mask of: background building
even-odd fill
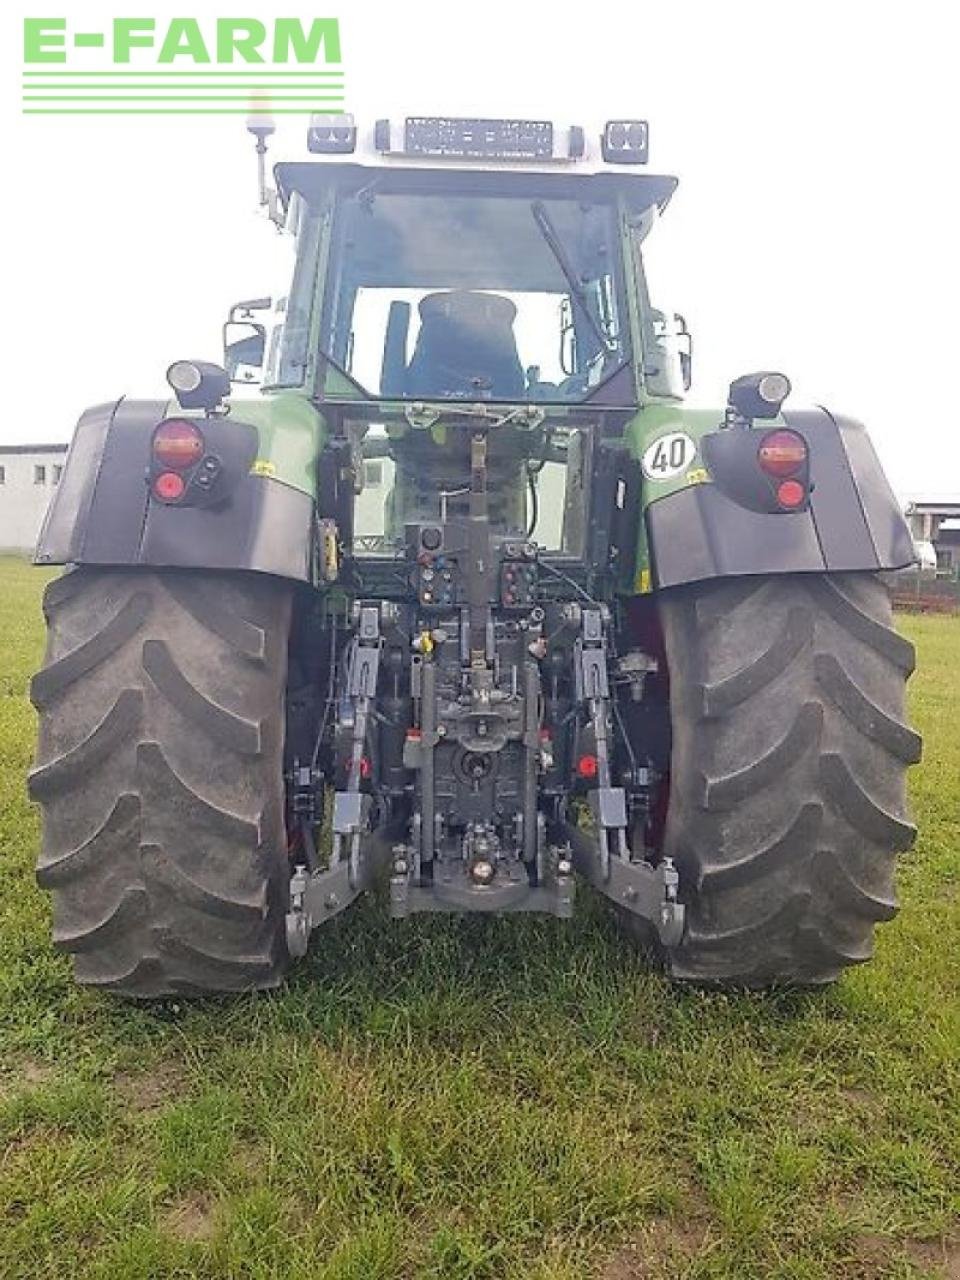
[[[906,515],[915,541],[931,542],[936,554],[938,572],[957,575],[960,570],[960,494],[952,498],[916,498],[907,504]]]
[[[0,549],[32,554],[42,521],[54,489],[60,480],[67,451],[67,444],[22,444],[18,445],[0,445]]]

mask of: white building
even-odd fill
[[[920,496],[909,501],[906,507],[906,516],[915,541],[930,544],[935,552],[938,572],[960,578],[960,494],[956,493],[949,496]]]
[[[41,525],[55,487],[60,482],[68,446],[64,444],[32,444],[0,445],[0,550],[33,553]]]

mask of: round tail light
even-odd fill
[[[793,431],[780,429],[765,434],[760,442],[757,455],[760,467],[767,474],[774,477],[785,477],[793,475],[804,467],[807,461],[807,446],[803,437]]]
[[[792,479],[788,479],[781,482],[777,488],[777,499],[780,506],[789,510],[796,509],[803,505],[806,498],[806,490],[802,484]]]
[[[589,779],[596,778],[598,771],[598,760],[595,754],[582,754],[578,760],[576,766],[578,775],[583,778]]]
[[[199,429],[188,421],[174,419],[161,422],[153,434],[152,449],[156,462],[163,467],[179,471],[187,470],[201,460],[204,452],[204,439]]]
[[[159,474],[153,482],[153,491],[155,496],[163,502],[178,502],[183,495],[186,487],[182,474],[171,471],[167,471]]]

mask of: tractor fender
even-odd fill
[[[151,440],[155,427],[167,417],[192,418],[167,401],[122,399],[93,407],[81,416],[69,449],[62,476],[42,526],[35,557],[35,563],[251,570],[303,581],[311,580],[314,494],[276,478],[276,467],[260,460],[262,430],[231,414],[196,419],[204,434],[208,454],[215,455],[221,469],[211,490],[173,505],[156,500],[150,492]]]
[[[916,558],[910,533],[862,423],[818,409],[782,412],[777,421],[699,435],[697,446],[701,461],[684,486],[657,498],[647,485],[645,519],[653,586],[664,587],[728,576],[806,572],[886,571],[905,567]],[[810,497],[806,507],[795,512],[757,509],[756,492],[758,435],[781,424],[803,435],[809,450]]]

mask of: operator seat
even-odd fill
[[[513,329],[516,307],[510,300],[497,294],[461,290],[435,293],[423,297],[419,305],[421,324],[414,352],[405,379],[407,396],[428,398],[432,396],[485,397],[497,399],[522,399],[525,392],[525,380]]]

